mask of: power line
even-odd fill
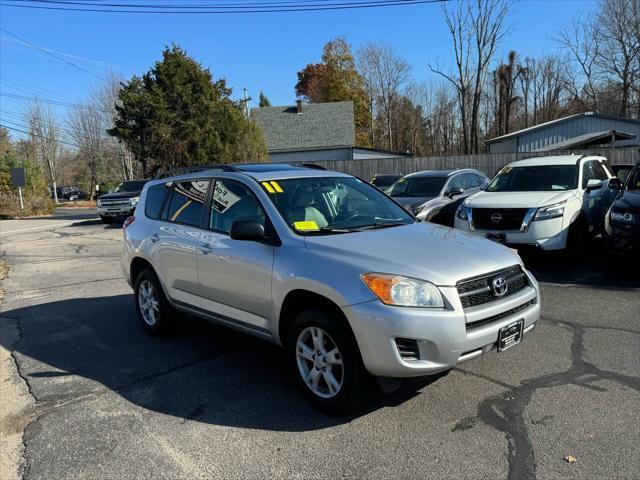
[[[273,13],[319,11],[345,10],[384,7],[416,5],[447,2],[451,0],[385,0],[327,4],[298,4],[287,6],[273,4],[248,7],[242,6],[196,6],[186,8],[200,8],[197,10],[186,10],[184,6],[175,6],[167,5],[154,7],[144,6],[133,7],[127,4],[112,7],[107,4],[98,4],[88,3],[86,7],[77,2],[56,2],[69,6],[45,6],[53,2],[42,0],[25,0],[36,4],[5,3],[9,2],[16,2],[20,0],[5,0],[0,6],[20,8],[66,11],[110,13],[159,14],[229,14],[254,13]],[[149,8],[159,8],[159,10],[153,10]],[[208,8],[206,11],[201,8]]]
[[[0,32],[1,31],[7,34],[23,43],[32,47],[58,60],[83,72],[98,78],[102,79],[102,76],[96,74],[80,66],[75,63],[65,59],[56,54],[49,50],[32,43],[14,34],[3,28],[0,28]]]
[[[31,97],[9,93],[4,92],[0,92],[0,96],[17,99],[40,102],[54,105],[72,107],[80,108],[90,110],[98,111],[104,113],[110,114],[110,112],[106,110],[95,107],[79,104],[54,100],[40,97]]]

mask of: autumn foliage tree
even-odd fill
[[[298,81],[295,87],[297,95],[312,103],[347,101],[354,101],[354,118],[356,130],[356,144],[362,146],[370,146],[368,131],[370,120],[369,104],[362,77],[357,71],[350,44],[343,37],[337,37],[326,43],[323,49],[322,62],[317,64],[309,64],[302,70],[297,73]]]

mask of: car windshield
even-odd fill
[[[638,164],[631,173],[630,173],[626,183],[626,190],[640,190],[640,164]]]
[[[342,233],[370,229],[392,227],[412,223],[416,220],[401,207],[389,199],[381,192],[365,182],[353,177],[316,177],[314,178],[300,178],[263,182],[261,184],[284,219],[294,231],[303,235]]]
[[[491,182],[487,189],[488,192],[543,191],[570,190],[577,188],[578,167],[575,165],[543,165],[539,166],[516,167],[508,166],[502,169]]]
[[[128,181],[120,183],[114,190],[114,193],[130,192],[134,192],[141,191],[143,187],[146,182],[144,181]]]
[[[388,193],[391,197],[431,197],[438,196],[442,190],[446,181],[446,177],[405,177],[396,182],[390,189]]]

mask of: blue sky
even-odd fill
[[[99,76],[112,65],[115,72],[126,77],[145,72],[159,56],[163,47],[172,42],[178,43],[191,55],[211,70],[215,77],[224,77],[234,90],[234,97],[240,97],[244,86],[256,100],[261,89],[275,105],[293,103],[296,72],[309,63],[319,61],[323,44],[332,37],[342,34],[356,48],[370,40],[389,43],[411,63],[416,80],[426,80],[433,76],[428,69],[429,61],[450,65],[452,56],[449,38],[439,4],[325,12],[283,13],[232,15],[144,15],[79,12],[66,12],[0,7],[0,27],[36,45],[59,52],[85,58],[92,61],[64,57]],[[52,58],[33,48],[22,46],[3,31],[0,52],[0,92],[27,96],[37,93],[44,97],[70,102],[82,100],[92,86],[99,82],[98,78]],[[575,14],[594,8],[594,2],[584,0],[548,1],[515,1],[508,21],[512,31],[501,44],[499,52],[504,56],[511,48],[524,55],[536,55],[556,52],[553,36],[559,29],[567,28]],[[26,103],[22,100],[0,97],[3,120],[16,119],[15,112],[22,112]],[[65,114],[64,107],[55,107],[60,117]]]

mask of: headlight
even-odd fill
[[[460,204],[455,214],[457,218],[463,220],[468,221],[469,216],[468,215],[468,214],[471,209],[463,204]]]
[[[429,282],[421,280],[395,275],[376,273],[368,273],[360,276],[367,287],[377,296],[379,300],[388,305],[433,308],[444,308],[444,301],[440,292],[436,286]]]
[[[563,216],[565,207],[566,201],[544,207],[539,208],[536,213],[533,219],[534,221],[551,219]]]
[[[610,217],[612,221],[614,221],[624,223],[634,223],[635,221],[635,215],[629,212],[614,211],[612,210],[610,214]]]
[[[130,206],[135,206],[137,205],[139,201],[139,197],[133,197],[129,199],[129,202]]]

